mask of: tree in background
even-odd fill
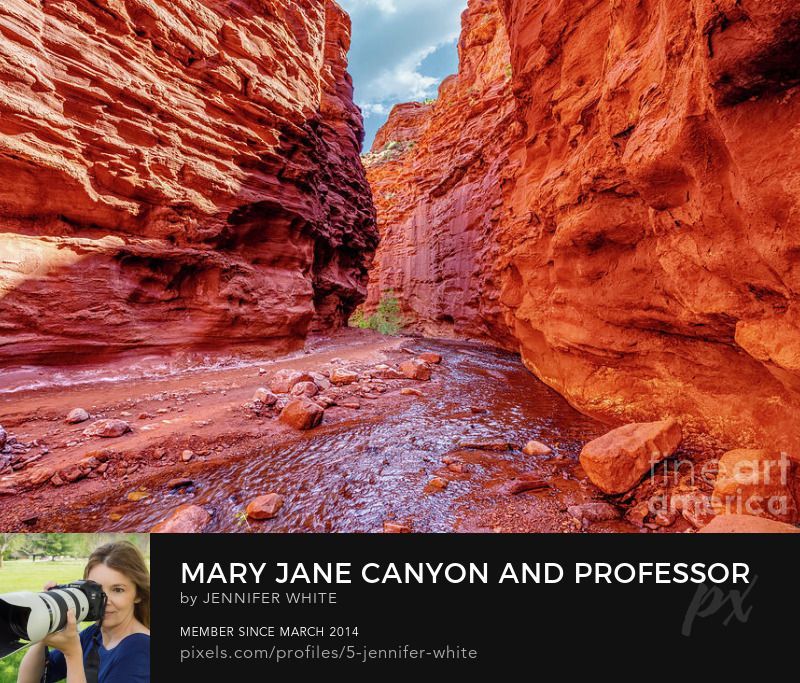
[[[24,543],[26,537],[24,534],[8,533],[0,533],[0,569],[2,569],[4,560],[7,554],[9,554]]]
[[[33,534],[29,535],[30,542],[27,549],[32,554],[50,556],[54,560],[60,556],[67,556],[76,554],[76,538],[74,534],[54,533],[48,533],[44,534]]]
[[[145,534],[93,533],[71,535],[73,539],[72,551],[76,557],[89,557],[94,550],[104,544],[121,540],[125,540],[129,541],[139,549],[145,557],[149,557],[150,551],[150,542],[149,535]]]
[[[58,533],[38,534],[0,533],[0,570],[5,560],[20,557],[28,557],[35,561],[37,557],[50,557],[54,560],[59,557],[88,558],[93,551],[100,546],[110,542],[126,540],[134,544],[147,559],[150,555],[150,539],[148,534],[93,533],[89,534],[68,534]]]

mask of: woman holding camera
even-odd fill
[[[60,680],[69,683],[150,683],[150,576],[143,557],[136,547],[128,542],[116,542],[101,546],[92,553],[85,568],[84,577],[100,584],[108,599],[102,620],[79,632],[73,610],[68,610],[68,621],[66,627],[31,646],[20,664],[17,683],[55,683]],[[55,584],[51,583],[44,586],[45,590],[52,588]],[[48,653],[46,646],[56,649]]]

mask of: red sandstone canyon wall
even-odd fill
[[[442,82],[437,100],[431,103],[412,103],[395,107],[384,127],[380,130],[365,164],[378,211],[381,239],[370,280],[366,308],[371,311],[388,289],[397,295],[409,326],[427,334],[453,334],[511,343],[499,301],[500,285],[495,267],[498,258],[496,242],[492,236],[502,216],[502,192],[511,141],[518,125],[514,120],[509,49],[502,18],[495,0],[473,0],[463,18],[463,30],[459,44],[460,72]]]
[[[371,196],[358,155],[364,132],[346,66],[350,35],[349,17],[331,0],[199,0],[47,0],[6,0],[0,14],[0,363],[61,362],[115,352],[219,347],[234,344],[280,349],[298,346],[310,328],[335,328],[365,296],[366,272],[377,240]]]
[[[513,123],[477,102],[479,126],[440,128],[437,146],[493,150],[485,167],[475,171],[474,188],[491,187],[481,202],[489,223],[476,242],[463,242],[456,220],[414,221],[408,217],[436,215],[449,198],[463,202],[457,184],[439,184],[457,168],[419,143],[399,161],[398,184],[370,168],[385,243],[378,254],[379,280],[406,292],[428,291],[414,281],[415,257],[408,243],[430,244],[475,266],[465,280],[466,267],[445,272],[439,290],[474,285],[475,273],[493,273],[481,295],[496,301],[527,366],[582,410],[616,421],[678,416],[689,435],[708,432],[728,446],[753,445],[800,451],[800,225],[800,159],[797,154],[800,121],[800,5],[792,0],[500,0],[502,32],[509,38]],[[420,326],[463,309],[461,295],[433,309],[411,303]],[[410,182],[443,189],[441,197],[423,193],[396,207],[380,196],[404,197]],[[459,328],[487,329],[487,313],[479,305],[468,308]],[[473,0],[463,21],[467,36],[488,3]],[[444,110],[450,101],[465,105],[445,87],[435,109]],[[497,71],[499,63],[488,58],[477,63],[478,73]],[[498,123],[509,136],[499,142],[484,133]],[[488,326],[496,329],[497,314],[488,310]]]

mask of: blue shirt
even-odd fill
[[[100,661],[99,668],[98,683],[150,683],[150,635],[135,633],[127,636],[113,648],[108,650],[100,644],[99,649]],[[63,653],[54,649],[47,654],[49,662],[46,683],[54,683],[64,680],[67,674],[66,663]],[[93,624],[79,633],[85,661],[88,652],[93,638],[99,628],[97,624]]]

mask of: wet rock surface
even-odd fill
[[[331,383],[336,386],[343,386],[351,384],[359,380],[358,373],[340,368],[335,368],[330,374],[329,378]]]
[[[270,493],[258,497],[253,500],[247,505],[246,512],[247,517],[256,520],[262,520],[271,519],[275,517],[283,506],[284,502],[283,496],[275,493]]]
[[[567,509],[570,515],[582,522],[594,523],[618,519],[621,515],[620,510],[611,504],[604,502],[592,502],[579,505],[569,506]]]
[[[288,369],[284,370],[279,370],[270,381],[270,390],[276,394],[286,394],[291,392],[295,385],[304,382],[312,381],[312,377],[309,373]]]
[[[322,422],[324,414],[324,410],[316,403],[308,399],[300,398],[291,401],[281,412],[280,416],[280,420],[285,423],[296,429],[303,430],[307,430],[312,429],[317,426]]]
[[[157,524],[151,529],[151,533],[198,533],[202,532],[210,519],[210,514],[200,506],[189,504],[185,504],[176,509],[168,518]]]
[[[425,381],[429,380],[432,374],[431,367],[423,361],[416,359],[415,360],[407,361],[399,365],[399,370],[406,378],[414,380]]]
[[[291,390],[292,395],[310,398],[316,396],[319,392],[318,386],[312,381],[308,381],[304,382],[301,382],[295,385]]]
[[[540,442],[536,441],[530,441],[523,447],[523,453],[533,456],[540,455],[547,455],[552,453],[552,449],[546,445]]]
[[[385,521],[383,525],[383,533],[411,533],[412,529],[410,525],[399,522],[389,521]]]
[[[274,406],[278,400],[278,396],[267,389],[263,388],[259,388],[253,396],[253,402],[257,402],[266,407]]]
[[[514,356],[477,345],[426,341],[424,348],[442,355],[443,362],[434,366],[430,380],[372,379],[374,368],[396,368],[409,357],[398,346],[414,346],[413,340],[395,340],[348,331],[344,342],[321,341],[319,350],[271,365],[260,360],[239,368],[177,374],[173,379],[125,381],[119,386],[89,384],[54,393],[43,390],[17,393],[11,418],[20,443],[31,444],[47,432],[51,452],[30,465],[0,477],[0,487],[17,489],[0,511],[0,526],[30,530],[148,530],[168,519],[180,505],[200,506],[210,517],[192,512],[189,526],[199,519],[205,531],[246,531],[241,515],[250,501],[264,493],[258,482],[269,481],[271,490],[280,492],[286,502],[276,517],[259,522],[271,531],[382,531],[386,520],[410,526],[415,532],[465,530],[578,531],[566,506],[590,501],[597,492],[582,475],[576,458],[583,444],[605,432],[603,426],[571,409],[561,398],[530,375]],[[329,376],[336,367],[357,374],[357,382],[331,387],[309,400],[282,394],[279,399],[318,401],[323,395],[330,398],[323,423],[306,432],[281,423],[279,405],[255,411],[245,406],[279,369]],[[100,415],[148,414],[125,439],[98,441],[81,437],[82,425],[64,425],[60,394],[66,403],[92,405]],[[514,446],[538,438],[552,446],[552,456],[526,456]],[[638,530],[622,520],[593,524],[589,531]],[[44,410],[45,405],[56,420],[25,421],[31,411]],[[402,395],[402,389],[424,387],[424,395]],[[126,499],[131,490],[149,494],[136,502]],[[506,450],[493,451],[479,448],[500,442]],[[23,525],[34,505],[38,520]],[[481,447],[472,450],[458,447],[465,440]],[[471,408],[480,403],[487,411],[475,413]],[[40,448],[24,446],[38,455]]]
[[[513,445],[506,439],[494,437],[485,437],[476,439],[468,439],[464,440],[459,443],[459,448],[493,451],[508,451],[513,449]]]

